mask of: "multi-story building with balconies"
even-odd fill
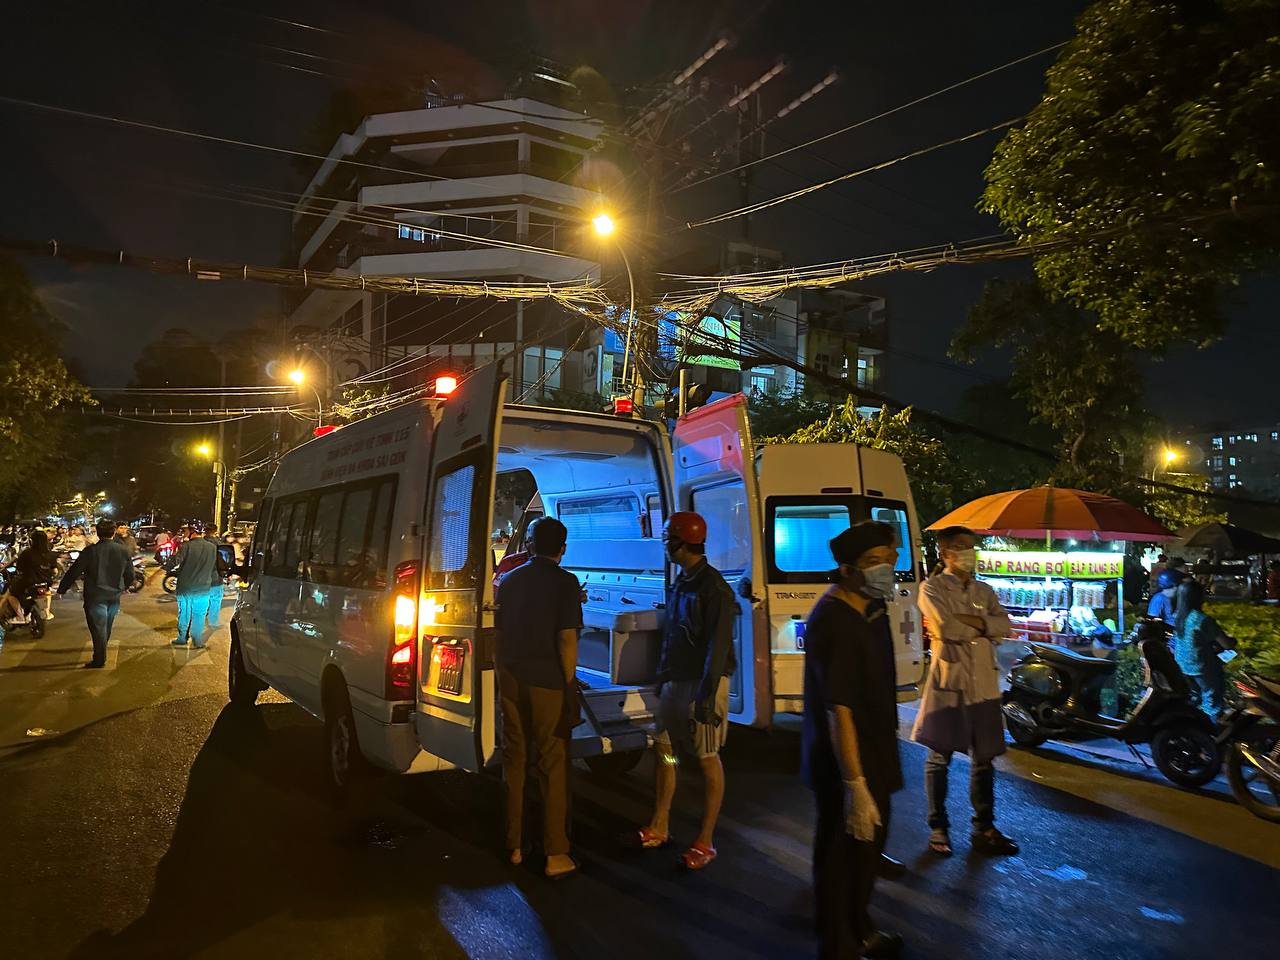
[[[582,114],[528,98],[463,103],[430,96],[422,108],[369,115],[350,133],[341,134],[294,207],[293,238],[298,268],[356,275],[550,282],[599,276],[594,247],[584,226],[602,202],[599,194],[579,180],[583,160],[596,147],[601,125]],[[536,400],[567,382],[579,388],[581,351],[569,365],[564,352],[580,333],[582,323],[551,302],[455,301],[402,294],[304,289],[292,293],[286,308],[290,333],[323,361],[326,393],[335,400],[343,388],[397,388],[430,381],[438,372],[457,372],[505,357],[512,397]]]

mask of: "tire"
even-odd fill
[[[33,610],[30,616],[31,621],[30,623],[31,633],[34,639],[41,639],[45,633],[45,621]]]
[[[338,796],[344,795],[357,781],[365,778],[367,767],[359,747],[358,738],[347,689],[344,682],[338,680],[326,694],[324,702],[324,716],[326,754],[330,786]]]
[[[1244,757],[1239,745],[1233,745],[1226,760],[1227,778],[1237,801],[1252,814],[1266,821],[1280,823],[1280,786],[1272,785],[1268,792],[1264,776]],[[1277,750],[1277,738],[1273,735],[1268,738],[1256,738],[1251,744],[1252,749],[1270,752]]]
[[[255,705],[257,697],[263,688],[261,681],[249,674],[245,667],[239,640],[233,636],[228,661],[228,700],[234,705],[242,707],[251,707]]]
[[[1178,721],[1158,730],[1151,742],[1153,760],[1163,775],[1172,782],[1183,787],[1201,787],[1213,780],[1222,766],[1221,751],[1212,733],[1200,725],[1189,721]]]
[[[623,775],[634,769],[643,758],[645,751],[641,750],[632,750],[616,753],[601,754],[584,758],[585,763],[588,769],[594,776],[604,779],[612,779]]]
[[[169,594],[176,594],[177,582],[177,578],[176,574],[166,574],[163,579],[162,584],[163,590]]]
[[[1048,739],[1046,735],[1042,733],[1038,727],[1029,727],[1005,715],[1005,724],[1014,745],[1018,747],[1028,749],[1040,746]]]

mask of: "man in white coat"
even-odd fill
[[[970,794],[973,810],[971,843],[975,851],[1007,855],[1018,853],[1018,845],[994,827],[994,758],[1005,751],[996,646],[1009,635],[1011,627],[1007,612],[1000,605],[991,586],[974,578],[976,534],[964,527],[948,527],[938,534],[943,571],[927,579],[917,599],[931,639],[931,664],[911,738],[930,749],[924,765],[928,806],[929,850],[940,856],[952,855],[946,804],[949,762],[954,751],[970,755]]]

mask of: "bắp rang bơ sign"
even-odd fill
[[[982,576],[1027,577],[1055,577],[1073,579],[1119,579],[1123,571],[1123,554],[1107,552],[1025,552],[977,551],[977,573]]]

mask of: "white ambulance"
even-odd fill
[[[310,442],[286,455],[268,489],[251,548],[250,566],[232,624],[229,688],[232,701],[249,705],[270,685],[325,722],[332,780],[341,787],[366,764],[398,772],[483,768],[495,755],[499,725],[494,657],[493,518],[498,475],[526,470],[537,492],[536,508],[565,522],[570,535],[564,566],[578,576],[586,593],[578,669],[585,722],[574,730],[572,752],[597,770],[617,772],[635,765],[650,740],[665,591],[672,570],[661,543],[663,520],[676,509],[696,510],[708,520],[708,558],[736,589],[741,607],[734,634],[738,669],[731,682],[730,720],[767,727],[777,712],[797,712],[802,704],[804,619],[827,583],[829,538],[857,519],[884,519],[899,530],[898,592],[891,604],[901,691],[909,697],[922,672],[921,633],[915,598],[919,568],[919,530],[904,469],[896,456],[850,445],[751,445],[745,397],[734,396],[681,417],[670,437],[661,424],[607,415],[504,405],[504,383],[490,367],[474,373],[447,401],[405,405]]]

